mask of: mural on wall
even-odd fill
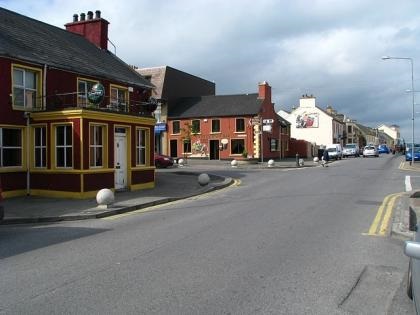
[[[297,115],[296,120],[296,128],[318,128],[319,126],[319,113],[310,113],[304,112],[300,115]]]

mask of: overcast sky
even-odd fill
[[[47,23],[63,28],[65,23],[72,22],[72,14],[100,10],[103,18],[109,21],[109,38],[116,46],[116,54],[127,63],[142,67],[149,67],[167,65],[214,82],[217,94],[240,94],[257,92],[257,83],[266,80],[271,86],[276,110],[282,109],[289,110],[298,103],[301,94],[314,94],[318,107],[325,108],[329,105],[350,118],[370,127],[377,127],[380,123],[400,125],[402,137],[411,143],[412,127],[412,98],[407,89],[411,89],[411,66],[408,60],[381,60],[384,55],[414,58],[414,90],[420,90],[420,1],[416,0],[292,0],[261,0],[257,1],[241,0],[222,1],[198,0],[121,0],[117,1],[81,0],[64,1],[60,0],[0,0],[0,6]],[[420,93],[414,93],[419,106],[415,105],[416,141],[420,141]]]

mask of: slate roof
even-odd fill
[[[258,93],[253,94],[235,95],[227,95],[205,96],[185,98],[180,98],[173,107],[169,109],[168,117],[172,119],[192,118],[209,117],[241,116],[256,116],[260,111],[263,100],[258,98]]]
[[[153,87],[150,82],[142,77],[128,65],[110,52],[99,48],[82,36],[19,14],[0,7],[0,56],[48,66],[68,71],[119,82],[149,88]]]

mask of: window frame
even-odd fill
[[[107,132],[106,125],[94,123],[90,123],[89,126],[89,168],[104,168],[106,164],[106,134]],[[98,138],[97,137],[97,133],[99,127],[101,131],[100,140],[101,138],[101,143],[97,143]],[[101,153],[100,160],[101,164],[99,166],[97,157],[98,149]],[[92,139],[93,141],[95,143],[92,143]]]
[[[34,147],[33,155],[34,153],[33,163],[33,167],[38,169],[39,168],[47,168],[48,162],[48,153],[47,144],[48,140],[47,135],[47,126],[45,125],[36,125],[38,126],[33,126],[33,138],[34,144],[33,149]],[[39,145],[37,145],[37,130],[41,130]],[[40,165],[37,165],[37,159],[38,157],[40,161]],[[45,139],[45,144],[44,142]]]
[[[150,147],[149,142],[150,136],[149,132],[151,131],[147,128],[138,127],[137,129],[136,127],[136,133],[135,137],[136,137],[135,141],[136,145],[136,166],[145,166],[149,164],[150,163],[149,152],[148,148]],[[142,145],[139,140],[140,139],[141,139],[140,135],[144,132],[144,144]],[[141,162],[140,158],[143,154],[144,162],[145,163],[139,163]]]
[[[221,120],[219,119],[212,119],[211,122],[211,133],[221,133]],[[214,127],[213,122],[218,122],[218,130],[214,130]]]
[[[19,64],[11,64],[11,84],[12,106],[13,110],[21,110],[25,111],[37,109],[42,109],[42,69],[26,66]],[[34,73],[35,88],[30,88],[26,87],[26,72]],[[15,89],[23,89],[23,105],[17,105],[16,102]],[[23,85],[15,85],[15,70],[23,73],[22,77],[23,79]],[[27,103],[26,92],[29,91],[34,92],[34,98],[33,103],[30,107]]]
[[[235,133],[244,133],[246,131],[245,124],[245,118],[235,118]],[[242,121],[243,125],[243,130],[238,130],[238,122],[241,121]]]
[[[89,91],[89,85],[91,89],[95,84],[99,83],[99,81],[91,80],[92,79],[83,78],[79,77],[81,78],[77,78],[77,105],[78,107],[97,106],[89,101],[87,96]],[[80,83],[84,83],[84,90],[83,92],[79,90],[79,85]]]
[[[191,122],[191,133],[194,134],[200,134],[201,132],[201,120],[199,119],[192,119]],[[198,122],[198,126],[195,126],[194,122]]]
[[[172,134],[176,135],[177,134],[181,134],[181,121],[179,120],[176,120],[172,121]],[[177,132],[174,131],[176,131],[174,125],[175,127],[175,123],[179,124],[178,125],[177,130]]]
[[[111,84],[110,86],[110,90],[109,105],[112,109],[116,109],[117,111],[128,112],[129,110],[129,94],[128,87],[121,86],[119,85]],[[120,94],[121,92],[123,96],[124,94],[124,102],[120,102]],[[113,95],[113,91],[117,91],[116,100]]]
[[[22,128],[18,128],[0,127],[0,167],[5,168],[22,168],[23,166],[23,145],[24,137],[23,139],[24,134]],[[20,131],[20,146],[5,146],[4,143],[3,137],[4,133],[4,129]],[[5,155],[4,151],[7,150],[15,150],[20,151],[20,156],[19,158],[19,154],[15,156],[20,160],[17,160],[18,163],[15,165],[5,165]]]
[[[73,147],[74,143],[73,126],[72,124],[60,123],[56,123],[58,124],[54,124],[54,130],[53,128],[54,138],[54,143],[55,161],[54,166],[58,169],[72,169],[74,166],[74,160],[73,162],[74,156],[73,157],[74,152],[74,148]],[[64,127],[65,129],[63,133],[64,137],[63,145],[59,145],[57,144],[58,138],[57,132],[59,127]],[[64,165],[59,167],[58,162],[58,149],[64,149]],[[70,128],[71,139],[71,143],[69,146],[67,139],[66,132],[67,128]],[[68,154],[67,150],[71,150],[70,154],[71,156],[71,164],[67,163],[67,154]]]
[[[246,149],[245,144],[245,139],[243,138],[232,138],[234,139],[230,139],[230,155],[242,155],[243,151]],[[234,146],[234,142],[238,142],[241,141],[243,143],[242,148],[243,146],[242,152],[235,153],[233,152]]]

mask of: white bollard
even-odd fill
[[[237,160],[235,160],[235,159],[231,161],[231,167],[237,167],[238,163]]]
[[[96,196],[96,200],[99,208],[104,208],[104,209],[108,208],[109,205],[113,203],[115,199],[114,194],[111,189],[105,188],[100,190],[99,190]]]
[[[209,184],[210,180],[210,178],[208,174],[204,173],[203,173],[198,176],[198,182],[200,186],[205,186]]]
[[[184,167],[184,161],[182,158],[178,160],[178,165],[182,167],[183,165]]]
[[[319,162],[319,158],[318,157],[314,157],[313,161],[314,163],[318,163]]]
[[[299,159],[299,166],[303,166],[304,164],[304,160],[303,159]]]
[[[274,160],[272,159],[270,159],[267,164],[268,164],[268,167],[273,167],[274,165]]]

